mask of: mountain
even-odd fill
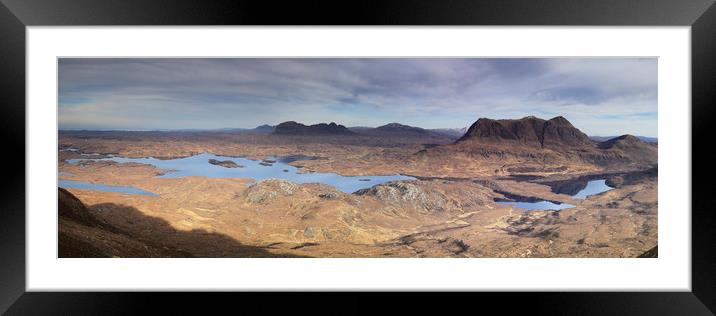
[[[598,142],[602,142],[615,138],[620,136],[590,136],[590,140],[591,139]],[[658,143],[658,139],[657,137],[639,136],[634,136],[648,143]]]
[[[623,135],[596,144],[599,149],[621,154],[619,155],[630,157],[630,160],[644,163],[653,164],[657,163],[657,157],[658,151],[657,147],[650,144],[635,136],[629,135]]]
[[[362,134],[374,136],[381,136],[404,137],[422,137],[426,138],[434,136],[438,136],[429,131],[419,127],[415,127],[402,124],[398,123],[391,123],[374,128],[357,127],[350,129],[356,132]]]
[[[277,125],[274,129],[273,134],[294,135],[355,135],[356,133],[350,130],[343,125],[339,125],[333,122],[329,124],[323,123],[312,125],[306,125],[293,121],[289,121]]]
[[[480,143],[517,143],[530,146],[542,147],[581,146],[593,145],[593,141],[563,117],[559,116],[548,120],[530,116],[519,119],[505,119],[495,120],[487,118],[481,118],[477,120],[457,142]]]
[[[405,125],[398,123],[390,123],[385,125],[377,127],[375,130],[382,132],[390,133],[411,134],[415,134],[426,135],[430,132],[422,128]]]
[[[434,144],[445,144],[453,141],[458,137],[436,132],[418,127],[411,126],[398,123],[390,123],[375,128],[367,127],[351,127],[350,130],[362,135],[370,136],[374,139],[390,139],[394,140],[398,139],[409,142],[416,142]]]
[[[643,145],[649,146],[644,141],[635,136],[629,135],[621,135],[623,136],[616,137],[599,143],[598,147],[602,149],[622,148],[631,148],[635,146],[645,146]]]
[[[263,125],[257,126],[257,127],[249,131],[251,131],[257,133],[270,133],[274,132],[275,126],[267,125],[269,124],[265,124]]]
[[[453,143],[432,147],[417,153],[426,162],[435,161],[454,160],[455,168],[475,166],[492,166],[494,174],[511,174],[537,172],[547,173],[592,170],[596,168],[629,169],[649,168],[658,163],[658,148],[634,136],[626,135],[611,139],[600,143],[591,139],[563,117],[559,116],[548,120],[531,116],[518,119],[497,119],[481,118],[471,125],[465,134]]]

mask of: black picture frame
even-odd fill
[[[408,1],[388,0],[372,2],[357,1],[209,1],[61,0],[0,0],[0,101],[2,112],[0,119],[5,150],[15,158],[8,162],[0,195],[0,312],[11,314],[45,314],[130,313],[146,311],[144,304],[164,304],[169,300],[180,302],[197,299],[197,295],[176,292],[170,296],[145,293],[51,293],[26,292],[25,281],[25,197],[25,130],[25,42],[27,26],[112,25],[567,25],[691,26],[692,98],[692,171],[692,228],[692,292],[590,293],[482,293],[468,298],[472,305],[502,301],[517,302],[506,306],[509,311],[564,314],[711,315],[716,309],[716,246],[713,184],[707,182],[716,172],[707,163],[712,159],[709,150],[713,141],[711,126],[716,100],[716,7],[713,0],[668,1],[664,0],[554,0],[546,1],[524,0],[498,0],[484,1],[462,0],[438,1],[434,0]],[[250,294],[225,294],[219,295],[200,294],[206,311],[217,307],[216,303],[255,300]],[[165,304],[163,312],[187,311],[185,304]],[[450,298],[444,295],[423,299],[413,308]],[[261,306],[242,306],[242,312],[260,311]],[[272,310],[278,307],[293,309],[297,304],[271,304]],[[295,295],[287,301],[306,302],[302,295]],[[397,308],[406,312],[410,307],[386,307],[383,311]],[[659,210],[663,212],[682,212],[688,210]],[[346,301],[357,300],[354,296],[344,297]]]

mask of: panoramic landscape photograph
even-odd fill
[[[582,58],[400,58],[58,58],[58,114],[58,258],[170,258],[274,257],[299,258],[658,258],[658,132],[657,58],[618,57]]]

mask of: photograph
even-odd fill
[[[596,315],[713,315],[716,310],[716,229],[710,146],[716,97],[713,81],[716,73],[716,0],[534,1],[513,0],[395,1],[340,3],[328,1],[275,3],[249,0],[154,2],[127,0],[0,0],[0,67],[5,151],[22,156],[7,164],[0,225],[0,315],[133,315],[154,305],[169,313],[199,310],[204,314],[232,309],[261,312],[275,305],[258,304],[256,296],[285,293],[279,308],[318,311],[305,295],[334,293],[346,297],[351,309],[423,310],[432,305],[447,313],[456,308],[434,299],[416,304],[396,304],[391,293],[463,295],[478,306],[503,301],[513,313]],[[345,294],[387,294],[391,303],[360,301]],[[194,304],[175,304],[190,295]]]
[[[111,257],[115,258],[268,257],[311,258],[658,258],[658,94],[657,57],[551,57],[529,58],[444,57],[156,58],[61,58],[57,58],[57,103],[58,257],[63,258]]]

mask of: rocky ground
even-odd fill
[[[60,216],[60,240],[65,256],[194,257],[292,256],[321,257],[636,257],[657,246],[657,173],[630,165],[606,167],[565,159],[550,163],[539,163],[519,155],[499,155],[476,162],[474,153],[458,152],[447,160],[444,151],[437,155],[419,154],[430,146],[408,139],[320,138],[276,138],[272,135],[236,135],[140,137],[119,137],[111,134],[101,137],[61,136],[59,158],[60,178],[119,185],[129,185],[158,194],[157,197],[72,189],[60,195],[76,196],[93,220],[89,222]],[[297,184],[281,180],[264,180],[248,187],[249,179],[213,179],[204,177],[154,178],[168,171],[137,163],[91,162],[70,165],[65,159],[84,158],[89,154],[168,158],[189,156],[201,152],[260,159],[276,155],[307,155],[322,159],[292,161],[309,171],[332,172],[348,175],[406,174],[420,176],[418,180],[388,182],[349,195],[323,184]],[[508,194],[570,203],[577,207],[560,211],[525,211],[493,202]],[[602,177],[605,173],[616,189],[582,200],[573,200],[564,188],[577,178]],[[88,249],[85,253],[71,249]]]

